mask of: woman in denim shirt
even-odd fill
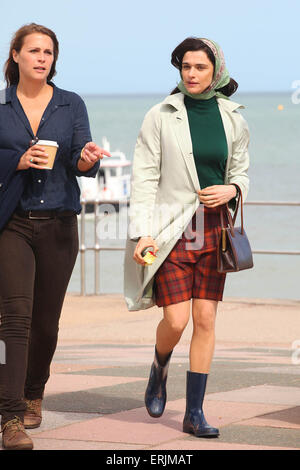
[[[52,31],[40,25],[32,24],[19,28],[12,41],[8,59],[5,65],[5,76],[8,86],[2,93],[0,104],[0,313],[0,339],[5,345],[6,359],[0,363],[0,412],[2,416],[3,447],[9,449],[32,449],[34,445],[24,429],[38,427],[41,422],[41,406],[45,385],[49,377],[50,364],[56,347],[59,319],[67,287],[75,262],[78,250],[77,214],[81,211],[80,192],[76,177],[81,175],[93,177],[97,174],[100,159],[109,154],[92,142],[86,108],[82,99],[74,93],[59,89],[50,81],[55,73],[55,67],[58,54],[58,40]],[[46,148],[36,144],[37,140],[57,141],[58,149],[53,170],[42,169],[40,164],[48,161]]]

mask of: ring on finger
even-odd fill
[[[33,158],[30,158],[30,159],[31,164],[34,160]]]

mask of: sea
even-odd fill
[[[250,133],[250,166],[249,170],[250,188],[247,201],[284,202],[299,202],[298,206],[278,206],[244,205],[244,221],[246,232],[253,250],[290,251],[300,251],[300,106],[294,98],[292,93],[274,93],[236,94],[232,99],[246,107],[240,111],[248,122]],[[137,136],[145,114],[151,107],[164,99],[164,95],[91,95],[83,97],[88,110],[93,140],[101,146],[103,137],[109,139],[111,151],[120,150],[125,153],[128,159],[132,160]],[[253,254],[254,268],[236,273],[228,273],[223,298],[275,299],[300,300],[300,255],[282,254]],[[95,286],[95,256],[93,251],[88,250],[85,255],[85,274],[84,289],[86,294],[101,293],[123,293],[124,251],[101,251],[97,263],[99,271],[99,284]],[[110,214],[111,222],[122,229],[118,229],[111,238],[95,235],[93,217],[89,213],[86,221],[85,246],[116,247],[125,247],[126,220],[121,212]],[[67,292],[78,293],[83,289],[80,273],[81,269],[81,254],[79,254]]]

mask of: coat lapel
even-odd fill
[[[243,108],[245,107],[239,104],[225,99],[219,98],[218,101],[219,109],[222,120],[225,133],[227,142],[228,152],[228,156],[227,160],[225,173],[224,178],[224,183],[227,184],[228,176],[228,170],[232,154],[232,150],[233,140],[232,138],[233,134],[232,129],[233,131],[233,126],[230,114],[239,108]]]
[[[228,158],[230,158],[232,154],[232,123],[230,117],[230,113],[241,107],[241,109],[245,107],[237,103],[227,100],[220,98],[219,97],[218,102],[219,110],[220,112],[226,137],[227,141],[228,151]]]
[[[172,105],[176,110],[169,116],[172,121],[172,126],[174,130],[178,144],[180,149],[191,179],[193,185],[196,191],[200,190],[200,186],[194,159],[192,143],[186,107],[184,106],[183,95],[180,94],[179,96],[173,95],[169,96],[164,102]]]

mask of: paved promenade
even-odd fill
[[[220,437],[216,439],[200,439],[181,432],[185,405],[185,379],[188,366],[188,348],[192,327],[190,323],[173,355],[169,371],[168,388],[168,401],[164,415],[159,420],[149,417],[144,407],[143,398],[153,354],[156,326],[161,317],[161,310],[155,307],[142,312],[128,312],[121,295],[86,296],[68,295],[64,306],[60,329],[59,342],[52,367],[52,375],[47,385],[44,403],[43,423],[39,429],[29,431],[34,440],[35,449],[56,450],[75,450],[104,449],[116,455],[122,450],[130,451],[134,456],[134,450],[176,450],[181,452],[203,450],[246,450],[300,449],[300,302],[251,299],[225,299],[219,306],[217,324],[217,338],[215,355],[209,380],[204,408],[208,422],[220,429]]]

